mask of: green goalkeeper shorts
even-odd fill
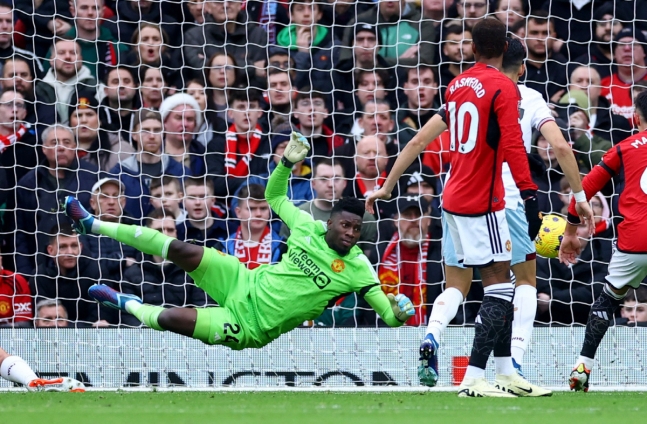
[[[241,350],[247,348],[260,348],[272,340],[260,329],[250,300],[250,286],[252,279],[252,273],[235,257],[211,248],[205,248],[203,257],[198,268],[189,274],[193,279],[197,287],[202,289],[220,305],[220,307],[202,308],[197,309],[198,313],[195,331],[193,337],[210,345],[219,344],[235,350]]]

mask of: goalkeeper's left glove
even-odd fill
[[[414,315],[415,311],[413,305],[408,297],[403,294],[394,295],[390,293],[387,296],[391,304],[391,307],[396,318],[401,322],[406,322],[410,317]]]
[[[286,147],[282,158],[282,162],[286,167],[291,168],[295,164],[305,159],[310,149],[310,144],[306,138],[301,134],[295,131],[291,133],[289,144]]]

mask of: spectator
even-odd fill
[[[561,263],[556,259],[537,258],[537,290],[538,294],[537,317],[538,321],[556,324],[570,325],[574,323],[586,323],[591,305],[602,290],[603,284],[607,271],[607,265],[611,258],[611,235],[590,239],[591,235],[586,226],[581,226],[577,229],[582,250],[577,263],[571,266],[567,266]]]
[[[439,68],[439,77],[441,101],[445,98],[445,91],[453,79],[473,65],[474,59],[474,55],[471,44],[472,35],[470,30],[459,25],[452,25],[445,28],[443,31],[445,37],[442,43],[442,51],[444,59]]]
[[[139,90],[141,98],[140,101],[142,107],[151,110],[159,110],[169,90],[166,80],[162,72],[159,68],[145,66],[139,67],[141,85]]]
[[[594,13],[594,18],[591,23],[593,26],[593,40],[587,43],[588,47],[584,53],[573,60],[573,66],[589,65],[597,71],[600,77],[606,78],[615,72],[615,64],[613,64],[612,40],[619,31],[622,30],[622,23],[618,20],[614,20],[614,5],[611,3],[607,3],[600,6]]]
[[[30,123],[25,122],[27,111],[27,104],[21,93],[17,92],[12,89],[7,89],[0,96],[0,167],[6,168],[7,187],[15,188],[15,183],[31,170],[35,168],[42,159],[36,146],[37,142],[36,134]]]
[[[354,96],[354,90],[359,71],[368,71],[379,70],[384,86],[388,90],[393,90],[398,86],[395,68],[387,62],[385,58],[379,54],[380,36],[376,25],[365,23],[357,23],[354,28],[354,36],[349,47],[352,48],[352,55],[340,61],[333,71],[333,80],[334,88],[333,97],[334,109],[340,110],[335,118],[338,122],[337,129],[347,121],[351,121],[356,108],[356,102]]]
[[[617,67],[616,72],[601,80],[602,90],[601,95],[606,97],[610,102],[612,112],[616,114],[621,115],[628,119],[632,119],[634,109],[630,91],[631,85],[642,81],[647,80],[647,63],[645,59],[645,47],[647,40],[641,31],[626,27],[616,34],[612,47],[615,62]]]
[[[121,162],[131,157],[134,152],[132,145],[122,140],[119,133],[110,132],[102,128],[99,116],[99,105],[93,93],[81,91],[72,95],[69,108],[70,125],[74,132],[77,142],[77,156],[82,159],[99,167],[99,171],[108,171]]]
[[[202,80],[196,79],[191,79],[186,85],[186,93],[192,96],[198,103],[200,107],[202,120],[202,125],[198,128],[196,140],[206,147],[213,140],[215,133],[224,133],[227,129],[227,125],[224,119],[217,116],[212,102],[207,93],[207,86]]]
[[[229,119],[233,122],[223,137],[218,135],[214,138],[213,150],[222,154],[215,155],[213,169],[210,173],[214,175],[215,195],[219,198],[226,198],[233,195],[243,183],[247,182],[250,176],[258,176],[266,174],[268,169],[268,160],[270,153],[270,145],[266,135],[258,122],[263,114],[260,104],[261,96],[257,89],[237,90],[231,93],[228,114]]]
[[[37,57],[44,57],[52,46],[52,42],[54,38],[63,36],[72,28],[73,22],[69,0],[50,0],[52,1],[34,2],[21,2],[21,7],[14,10],[14,12],[27,27],[26,31],[29,36],[28,39],[33,45],[31,49]]]
[[[208,98],[211,102],[210,109],[215,116],[227,121],[227,109],[229,104],[228,97],[229,90],[237,85],[237,79],[238,69],[236,60],[229,54],[219,52],[214,54],[209,60],[206,69],[206,80],[209,84],[209,94]]]
[[[430,205],[425,199],[417,196],[398,197],[397,204],[397,211],[393,216],[396,230],[390,240],[380,244],[381,255],[381,259],[378,265],[377,272],[384,293],[402,293],[411,299],[416,313],[406,324],[412,326],[426,325],[427,317],[426,305],[427,297],[427,256],[429,251],[430,239],[429,231],[431,223]]]
[[[170,49],[167,33],[157,24],[145,22],[141,24],[138,29],[134,32],[131,41],[131,49],[125,56],[123,62],[127,65],[134,67],[138,67],[144,65],[160,69],[169,85],[173,87],[180,87],[183,81],[181,80],[179,71],[182,67],[181,59],[174,53],[178,52]]]
[[[457,22],[462,22],[464,28],[471,30],[477,22],[487,16],[489,12],[490,4],[489,0],[456,0],[457,19],[450,22],[451,26]]]
[[[388,80],[388,73],[380,69],[370,70],[360,70],[362,69],[356,71],[354,80],[356,85],[355,90],[355,100],[353,108],[353,111],[362,111],[368,103],[368,102],[377,100],[381,101],[385,100],[390,103],[387,99],[388,94],[386,84]]]
[[[361,24],[366,23],[377,26],[383,42],[383,46],[380,52],[392,65],[416,66],[420,63],[433,64],[435,49],[433,45],[436,28],[432,25],[422,25],[421,15],[418,9],[412,4],[403,0],[396,1],[380,2],[368,11],[358,15],[355,23]],[[349,45],[352,36],[353,28],[349,26],[344,33],[344,45]]]
[[[560,54],[555,52],[553,47],[557,36],[555,32],[553,19],[549,18],[547,12],[541,10],[532,12],[527,19],[527,32],[525,42],[528,54],[526,61],[526,70],[524,84],[528,87],[540,92],[546,101],[558,101],[565,92],[567,81],[567,59]]]
[[[297,95],[294,101],[295,107],[294,117],[298,123],[296,127],[301,134],[308,138],[311,146],[309,156],[314,163],[323,158],[335,156],[344,143],[344,139],[340,136],[336,134],[327,126],[324,123],[330,116],[326,103],[327,95],[317,91],[311,91],[309,87],[304,87]]]
[[[618,115],[612,112],[609,101],[606,97],[601,96],[602,89],[600,76],[593,66],[581,66],[574,69],[570,77],[570,83],[568,87],[568,92],[559,102],[577,103],[580,107],[585,106],[588,101],[588,109],[590,117],[590,128],[593,133],[607,140],[611,141],[614,145],[622,141],[630,135],[632,128],[629,122],[624,116]],[[580,91],[585,93],[589,98],[585,100],[574,91]]]
[[[289,25],[289,7],[286,3],[275,0],[269,0],[269,2],[256,0],[249,0],[245,2],[245,10],[248,15],[248,22],[259,25],[267,34],[267,40],[270,45],[276,45],[276,34],[286,26]]]
[[[168,35],[167,41],[174,47],[180,47],[183,43],[183,38],[180,32],[180,27],[175,18],[167,14],[163,13],[162,8],[164,3],[147,0],[121,0],[116,2],[115,15],[105,25],[109,27],[113,34],[118,34],[121,42],[126,43],[132,40],[133,35],[140,27],[144,23],[159,24]]]
[[[117,39],[107,27],[102,25],[104,10],[104,0],[71,0],[69,4],[71,14],[74,22],[70,30],[65,33],[64,37],[77,42],[80,47],[80,55],[83,59],[83,63],[90,71],[95,80],[102,80],[105,76],[109,66],[114,66],[119,62],[120,56],[126,52],[127,48],[124,44],[119,43]],[[46,62],[45,71],[49,68]]]
[[[588,172],[597,164],[601,161],[603,155],[612,145],[610,141],[603,138],[590,131],[590,121],[588,99],[584,93],[580,91],[574,91],[569,95],[565,95],[558,107],[560,108],[559,113],[563,120],[568,123],[568,129],[572,146],[581,167]],[[567,103],[572,99],[573,103]]]
[[[52,54],[49,62],[51,67],[47,72],[44,78],[36,84],[35,97],[37,102],[48,104],[55,104],[60,123],[69,122],[68,109],[72,95],[80,91],[95,91],[96,82],[89,68],[83,64],[79,43],[73,40],[57,39],[54,44]]]
[[[217,203],[214,194],[214,185],[212,181],[201,178],[190,177],[185,180],[184,185],[184,206],[187,212],[187,218],[184,222],[177,226],[178,239],[184,241],[191,241],[197,244],[223,251],[223,247],[222,242],[228,238],[229,234],[226,221],[216,216],[212,210],[213,206]]]
[[[268,48],[267,65],[265,70],[261,70],[261,74],[257,76],[267,78],[267,69],[279,69],[287,71],[290,73],[290,78],[295,80],[297,76],[296,68],[296,64],[293,56],[290,56],[289,50],[282,48],[272,46]]]
[[[312,86],[317,90],[329,95],[333,90],[331,75],[332,65],[339,62],[339,40],[335,39],[333,31],[319,23],[323,15],[318,0],[298,0],[290,2],[290,20],[291,24],[279,32],[277,36],[277,42],[278,46],[288,49],[295,61],[298,72],[297,81],[297,86],[308,85]]]
[[[90,286],[98,282],[101,277],[97,262],[91,258],[87,252],[83,250],[83,246],[78,236],[69,224],[57,225],[48,231],[51,235],[47,244],[47,259],[39,265],[36,274],[29,280],[35,306],[42,300],[58,300],[64,307],[71,322],[93,323],[94,326],[103,327],[114,322],[114,314],[111,309],[99,305],[88,296],[87,291]]]
[[[185,34],[183,48],[186,65],[198,76],[202,76],[202,70],[206,67],[208,59],[213,57],[214,53],[224,53],[232,56],[240,66],[255,75],[255,68],[262,68],[265,59],[264,55],[267,44],[267,33],[257,25],[247,21],[247,14],[242,8],[243,2],[239,0],[233,0],[226,3],[221,1],[207,0],[204,10],[208,13],[203,26],[192,29]]]
[[[69,317],[67,311],[60,301],[55,299],[42,299],[36,305],[36,315],[34,321],[34,326],[37,328],[64,328],[68,327],[69,321]]]
[[[440,217],[440,211],[438,205],[439,195],[436,194],[439,186],[437,180],[434,176],[434,171],[427,166],[412,165],[399,180],[400,189],[404,196],[420,196],[431,205],[432,215]]]
[[[104,90],[105,98],[103,99],[99,108],[99,118],[103,126],[110,131],[116,132],[120,135],[121,139],[132,144],[131,135],[135,113],[141,107],[137,92],[139,85],[131,67],[120,65],[107,70],[104,80]]]
[[[2,74],[2,68],[6,61],[19,58],[27,62],[33,76],[35,72],[39,76],[44,75],[45,71],[41,62],[35,54],[30,51],[16,47],[14,44],[14,22],[13,9],[11,5],[6,3],[0,3],[0,74]]]
[[[161,104],[160,109],[163,124],[164,144],[163,151],[188,169],[191,176],[205,176],[208,170],[213,169],[215,157],[210,146],[205,146],[194,140],[197,130],[202,124],[202,116],[199,104],[193,97],[185,93],[180,93],[169,97]]]
[[[357,2],[354,0],[328,0],[329,7],[321,6],[323,14],[321,24],[331,28],[333,32],[333,37],[339,40],[344,40],[344,29],[351,27],[356,20],[356,16],[361,15],[371,9],[373,4],[369,2]]]
[[[541,9],[550,11],[551,19],[554,23],[555,32],[555,36],[562,40],[566,40],[565,48],[562,48],[562,53],[572,59],[584,54],[589,48],[589,44],[594,38],[594,26],[591,19],[596,17],[595,11],[606,2],[590,1],[573,3],[571,0],[545,0]],[[616,15],[620,15],[619,10],[619,4],[624,3],[630,4],[632,15],[631,19],[635,19],[635,2],[632,1],[628,2],[611,2]],[[532,15],[538,14],[532,8]]]
[[[58,210],[67,195],[76,196],[85,207],[89,207],[91,188],[98,178],[98,168],[94,165],[76,158],[77,147],[73,131],[68,127],[57,124],[47,128],[42,135],[42,150],[46,160],[21,178],[17,183],[14,216],[15,229],[16,271],[25,276],[33,275],[38,260],[37,253],[43,253],[48,243],[47,231],[56,223],[68,220]]]
[[[126,269],[141,260],[141,253],[128,245],[122,244],[108,237],[94,234],[88,234],[83,237],[82,241],[91,254],[91,258],[99,262],[102,280],[111,280],[114,284],[120,281]],[[124,212],[126,199],[124,195],[124,184],[113,177],[107,177],[101,179],[93,185],[90,204],[93,215],[103,221],[131,224],[138,223],[133,218]]]
[[[616,325],[630,325],[647,326],[647,287],[642,286],[637,289],[630,289],[624,299],[623,305],[620,310],[621,317],[616,319]]]
[[[350,157],[354,157],[354,176],[352,179],[352,184],[348,184],[344,192],[344,196],[356,197],[362,199],[382,185],[386,177],[388,158],[386,145],[383,139],[374,135],[370,135],[362,138],[356,145],[356,154]],[[346,170],[347,176],[350,170]]]
[[[123,293],[136,295],[148,304],[169,307],[184,307],[189,306],[198,307],[207,305],[207,297],[203,290],[199,289],[182,269],[170,261],[158,256],[144,255],[144,259],[141,265],[132,266],[125,272],[121,287]],[[167,211],[160,209],[154,209],[144,220],[144,224],[148,227],[156,230],[170,237],[176,237],[177,233],[174,221]],[[121,325],[138,327],[142,324],[133,316],[129,314],[121,314]]]
[[[409,139],[413,138],[416,132],[424,126],[440,107],[440,99],[438,96],[438,88],[437,79],[432,68],[426,65],[420,65],[419,67],[407,69],[406,80],[404,84],[404,92],[408,101],[399,108],[398,107],[396,121],[400,127],[404,129],[411,128],[412,131],[407,131]]]
[[[225,252],[238,258],[241,263],[245,264],[248,269],[253,269],[265,264],[274,264],[279,262],[283,253],[287,251],[286,239],[275,232],[270,224],[271,210],[265,199],[265,190],[263,186],[258,184],[248,184],[241,188],[237,194],[238,202],[235,212],[240,224],[231,237],[227,239],[225,246]]]
[[[523,0],[497,0],[494,16],[506,25],[507,28],[509,29],[516,23],[525,19],[527,13],[525,7]]]
[[[12,325],[31,321],[33,314],[31,298],[31,292],[27,280],[20,275],[3,268],[2,259],[2,253],[0,250],[0,325]]]
[[[309,213],[316,220],[327,222],[335,202],[341,199],[347,182],[344,176],[344,171],[340,163],[336,162],[329,158],[323,158],[314,165],[311,185],[315,198],[300,205],[300,209]],[[365,211],[364,215],[360,238],[358,244],[369,258],[375,259],[373,252],[377,238],[377,226],[374,216]],[[282,225],[280,235],[287,239],[290,232],[286,225]]]
[[[292,110],[292,103],[294,84],[293,80],[290,76],[289,72],[281,69],[273,69],[271,68],[268,73],[268,79],[267,100],[269,107],[266,120],[269,124],[270,133],[276,132],[275,128],[282,123],[289,121]]]
[[[182,208],[181,204],[184,197],[182,186],[180,182],[177,178],[168,176],[162,176],[164,177],[152,179],[150,186],[150,194],[151,192],[150,205],[155,209],[162,209],[170,213],[175,221],[175,225],[178,226],[186,220],[187,214],[186,210]]]
[[[124,209],[129,215],[138,220],[152,211],[153,207],[149,204],[150,194],[150,187],[152,179],[168,175],[181,178],[189,174],[189,170],[176,161],[171,159],[162,149],[162,124],[159,112],[141,110],[135,114],[132,138],[137,148],[137,153],[118,163],[110,170],[110,174],[121,181],[125,187],[124,193],[126,200]]]
[[[409,142],[413,134],[405,128],[401,129],[397,127],[392,115],[389,103],[384,100],[374,100],[369,100],[366,104],[351,133],[357,141],[367,136],[377,136],[385,143],[388,157],[396,156],[403,147]],[[351,142],[346,144],[343,154],[346,157],[352,157],[355,143]]]

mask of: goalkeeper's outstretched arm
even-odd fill
[[[398,327],[403,325],[415,312],[413,305],[406,295],[400,294],[394,296],[393,294],[385,295],[379,285],[374,285],[363,297],[389,327]]]

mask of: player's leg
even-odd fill
[[[74,379],[66,377],[51,379],[39,379],[27,362],[17,355],[9,355],[4,349],[0,348],[0,376],[6,380],[24,385],[30,391],[35,391],[39,390],[48,391],[58,391],[85,392],[85,388],[84,384]]]
[[[188,273],[197,269],[201,262],[204,251],[203,247],[180,241],[165,235],[158,231],[146,227],[101,221],[87,212],[76,198],[69,196],[65,198],[65,214],[73,220],[73,225],[76,231],[81,234],[91,233],[104,235],[135,248],[146,254],[160,256],[173,262]]]
[[[534,243],[528,236],[528,225],[525,215],[523,204],[518,204],[516,209],[506,209],[506,218],[508,223],[512,244],[512,257],[511,266],[513,274],[512,279],[515,284],[515,290],[513,302],[514,310],[514,319],[512,325],[512,333],[511,352],[515,369],[522,375],[521,369],[524,355],[532,335],[537,307],[536,272],[536,253]]]
[[[615,251],[608,268],[608,276],[603,290],[593,304],[588,318],[583,345],[579,356],[569,379],[569,385],[572,390],[579,391],[588,391],[589,387],[590,371],[593,365],[596,352],[614,318],[614,314],[620,305],[630,287],[637,288],[642,280],[647,276],[647,255],[641,254],[631,254]]]
[[[431,387],[435,386],[438,378],[438,362],[437,357],[440,339],[442,333],[450,322],[456,315],[459,307],[469,291],[473,274],[472,269],[463,267],[458,260],[451,234],[446,218],[443,218],[443,237],[442,244],[445,274],[445,290],[434,301],[427,329],[427,333],[420,346],[420,363],[418,369],[418,375],[421,384]]]

